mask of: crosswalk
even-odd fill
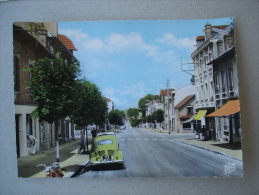
[[[118,140],[123,141],[135,141],[133,140],[140,141],[144,141],[142,140],[147,141],[174,141],[174,139],[162,139],[152,138],[154,139],[146,138],[138,138],[132,139],[134,138],[130,138],[124,139],[126,138],[121,138]]]

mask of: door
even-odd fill
[[[16,143],[17,157],[20,157],[20,144],[19,139],[20,141],[19,136],[19,131],[20,133],[19,128],[19,115],[17,114],[15,115],[15,119],[16,133]]]

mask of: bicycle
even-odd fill
[[[63,177],[64,175],[62,171],[58,162],[53,162],[51,166],[47,166],[44,164],[39,164],[35,166],[37,167],[41,167],[41,166],[45,167],[45,177]]]

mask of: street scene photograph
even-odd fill
[[[13,63],[16,145],[18,173],[18,178],[38,178],[45,177],[78,178],[162,177],[191,178],[195,177],[222,178],[243,178],[242,140],[237,63],[234,17],[196,20],[145,20],[49,22],[13,22]]]

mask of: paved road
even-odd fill
[[[88,169],[78,177],[89,178],[132,177],[242,177],[242,162],[207,150],[182,143],[177,141],[176,139],[184,139],[193,138],[194,134],[160,134],[138,128],[128,128],[125,130],[120,131],[117,135],[120,148],[123,152],[125,163],[125,168],[121,170],[117,169],[113,169],[101,168],[96,170]]]

